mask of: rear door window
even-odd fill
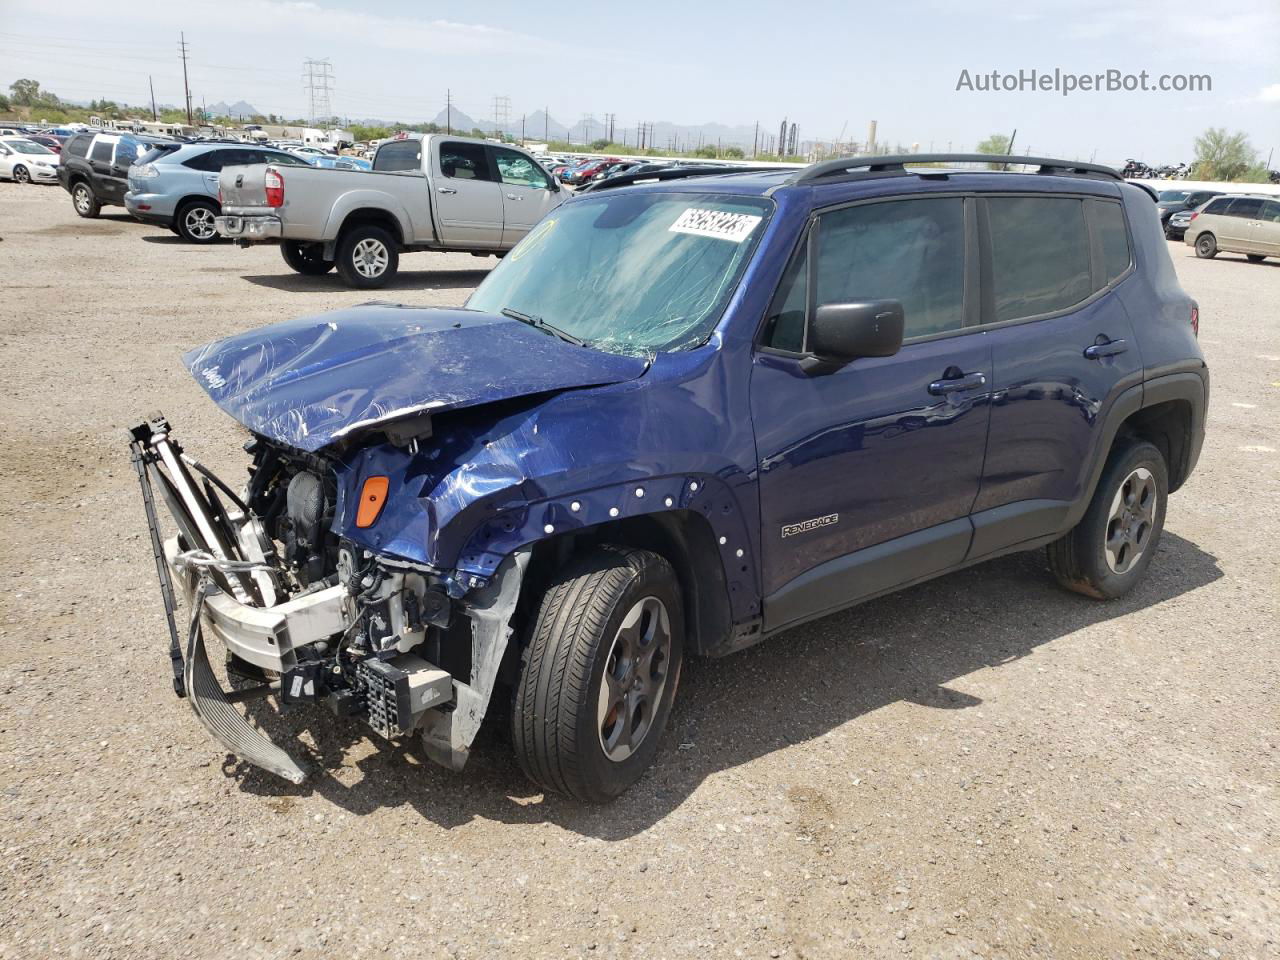
[[[1088,298],[1092,292],[1089,239],[1084,217],[1083,201],[1075,198],[1039,197],[994,197],[987,200],[990,229],[991,269],[995,322],[1015,320],[1064,310]]]
[[[107,163],[111,162],[113,153],[114,141],[106,139],[99,139],[94,141],[92,149],[90,153],[90,160]]]
[[[422,169],[421,158],[422,141],[417,139],[407,139],[400,141],[395,141],[382,145],[376,153],[373,169],[380,171],[418,171]]]
[[[490,181],[494,179],[490,170],[484,146],[480,144],[453,142],[445,142],[440,145],[440,164],[443,175],[450,178],[471,180]]]
[[[66,151],[69,155],[82,158],[87,155],[92,137],[89,135],[79,135],[71,138],[67,144]]]
[[[1256,218],[1260,213],[1263,201],[1258,198],[1238,198],[1231,201],[1227,212],[1229,216],[1251,219]]]

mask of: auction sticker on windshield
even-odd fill
[[[674,232],[727,240],[736,243],[740,243],[747,238],[763,218],[758,215],[722,211],[700,208],[687,208],[676,220],[668,230]]]

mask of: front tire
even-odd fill
[[[1120,440],[1112,451],[1086,514],[1067,535],[1047,547],[1050,568],[1063,587],[1099,599],[1115,599],[1132,589],[1143,577],[1160,543],[1168,495],[1168,470],[1160,450],[1144,440]]]
[[[294,240],[286,240],[281,245],[282,256],[291,269],[300,274],[311,276],[325,275],[335,267],[334,263],[323,259],[323,245],[316,243],[304,243]]]
[[[197,200],[186,204],[178,210],[175,219],[176,233],[184,240],[191,243],[206,245],[219,240],[214,221],[218,214],[218,209],[211,201]]]
[[[31,177],[27,168],[22,165],[16,165],[13,171],[13,178],[15,183],[24,184],[29,184],[31,181]]]
[[[337,246],[337,268],[344,281],[350,286],[362,289],[370,289],[382,287],[394,277],[398,269],[398,254],[394,240],[386,230],[380,227],[370,225],[355,227],[346,233]]]
[[[683,657],[683,609],[678,582],[668,561],[651,551],[603,545],[561,570],[542,596],[525,650],[511,718],[515,752],[525,773],[544,788],[590,802],[611,801],[639,779],[654,758],[676,694]]]
[[[92,219],[99,216],[101,206],[87,182],[79,180],[72,188],[71,192],[74,209],[80,217]]]
[[[1201,258],[1210,259],[1216,256],[1218,252],[1218,247],[1216,242],[1216,238],[1213,234],[1205,232],[1198,236],[1195,245],[1195,252],[1197,257]]]

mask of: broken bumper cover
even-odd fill
[[[283,673],[296,664],[295,649],[342,632],[350,624],[343,607],[349,595],[343,586],[332,586],[271,607],[254,607],[240,602],[223,591],[209,593],[204,600],[204,629],[232,654],[262,669]],[[198,577],[186,567],[176,562],[179,551],[176,537],[165,542],[165,557],[176,583],[180,585],[189,604],[194,598]]]
[[[215,218],[215,228],[218,234],[227,238],[252,242],[279,239],[282,235],[283,226],[280,218],[273,216],[246,216],[224,215]]]

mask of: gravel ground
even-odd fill
[[[230,761],[170,690],[163,618],[123,430],[143,413],[163,408],[192,453],[234,476],[240,435],[180,367],[180,352],[215,337],[368,299],[335,281],[290,275],[275,249],[195,248],[117,213],[79,221],[61,189],[1,184],[0,545],[7,588],[0,596],[0,844],[0,957],[851,957],[1275,957],[1280,948],[1277,572],[1274,549],[1280,525],[1280,262],[1197,261],[1182,244],[1169,248],[1185,287],[1201,301],[1203,342],[1215,377],[1208,440],[1197,474],[1171,502],[1161,549],[1143,585],[1123,600],[1103,605],[1057,589],[1039,553],[1011,556],[833,616],[726,660],[690,664],[656,767],[618,803],[598,809],[541,794],[522,779],[503,735],[491,731],[462,775],[434,767],[415,745],[391,746],[318,712],[259,717],[277,736],[311,746],[327,769],[302,789]],[[388,298],[416,304],[458,304],[495,261],[415,253]]]

